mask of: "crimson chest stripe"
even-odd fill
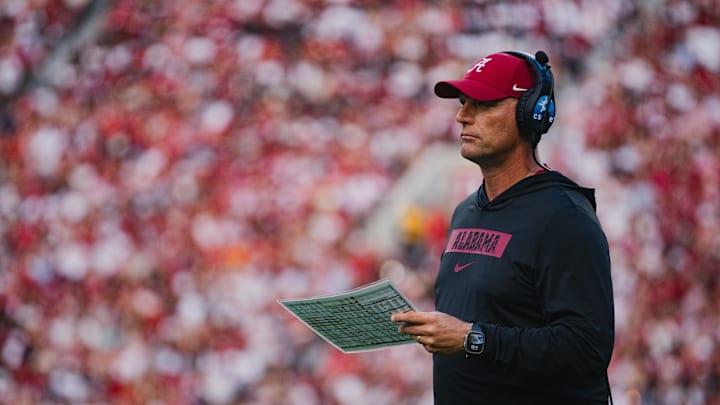
[[[452,252],[476,254],[497,257],[501,257],[512,236],[513,235],[491,230],[475,228],[462,228],[453,230],[449,238],[445,253]]]

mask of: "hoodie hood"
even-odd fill
[[[582,187],[562,174],[556,171],[546,171],[541,173],[530,176],[521,180],[506,190],[491,201],[489,201],[485,190],[485,185],[484,180],[476,195],[476,203],[478,207],[483,210],[495,210],[500,209],[519,196],[531,193],[551,187],[555,187],[560,186],[577,191],[589,201],[594,211],[596,210],[596,202],[593,189]]]

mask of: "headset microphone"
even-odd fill
[[[541,65],[545,66],[549,63],[549,59],[547,55],[544,51],[541,50],[536,52],[535,57],[535,58]]]

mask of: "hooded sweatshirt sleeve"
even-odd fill
[[[587,378],[604,376],[611,357],[614,338],[614,319],[612,289],[608,243],[597,219],[589,204],[579,204],[558,210],[548,222],[536,247],[536,288],[538,302],[545,320],[545,326],[537,328],[520,328],[481,323],[486,335],[486,355],[484,360],[501,369],[514,370],[535,375]]]

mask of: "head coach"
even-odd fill
[[[435,84],[434,93],[441,98],[458,99],[460,103],[455,119],[459,124],[460,155],[480,166],[483,179],[479,189],[457,205],[453,214],[435,285],[436,311],[393,314],[392,321],[400,323],[399,332],[412,335],[433,356],[433,387],[436,404],[605,404],[611,399],[607,371],[614,345],[614,308],[608,243],[596,213],[594,190],[580,186],[564,175],[539,162],[536,153],[537,144],[555,120],[554,80],[547,55],[541,50],[534,55],[510,51],[487,55],[474,63],[462,79],[443,81]]]

